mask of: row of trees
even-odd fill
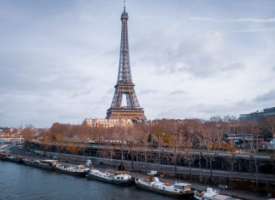
[[[129,156],[133,162],[138,151],[134,148],[140,147],[144,154],[145,162],[147,158],[146,154],[147,150],[158,149],[158,154],[153,159],[157,162],[161,163],[161,161],[166,160],[175,164],[175,172],[176,174],[178,160],[184,156],[184,160],[188,163],[191,175],[192,164],[198,159],[193,153],[194,150],[202,152],[199,162],[200,169],[203,164],[201,161],[205,160],[207,165],[211,172],[210,179],[214,168],[216,155],[220,150],[231,152],[232,157],[228,161],[228,166],[234,171],[236,161],[235,157],[236,147],[224,138],[225,133],[249,133],[261,138],[270,139],[275,133],[275,118],[271,118],[260,122],[246,122],[234,120],[216,120],[204,121],[195,119],[183,120],[160,120],[148,121],[144,123],[128,127],[121,127],[105,128],[101,127],[93,128],[83,125],[74,125],[54,123],[51,128],[40,132],[39,134],[35,134],[34,128],[24,129],[24,136],[26,140],[37,140],[43,144],[65,144],[63,148],[67,152],[76,154],[80,153],[82,149],[79,144],[87,143],[106,144],[114,149],[100,150],[101,157],[107,157],[112,158],[117,151],[118,147],[120,148],[121,161],[125,159],[122,152],[126,150]],[[251,146],[252,166],[257,175],[258,169],[258,164],[255,156],[258,146]],[[162,148],[173,152],[172,154],[162,154]],[[168,158],[163,158],[164,155]]]
[[[260,122],[245,122],[234,120],[229,121],[217,120],[204,121],[195,119],[185,120],[161,120],[147,121],[146,123],[138,124],[128,127],[115,127],[111,128],[97,127],[93,128],[85,125],[75,125],[54,123],[50,129],[41,130],[37,133],[37,129],[31,128],[25,128],[22,132],[23,137],[27,140],[36,139],[43,143],[75,143],[79,142],[110,143],[124,143],[138,145],[146,145],[158,147],[175,147],[185,149],[190,148],[215,150],[232,150],[233,146],[224,139],[225,133],[248,133],[260,138],[263,138],[268,141],[275,135],[275,118],[269,118]]]

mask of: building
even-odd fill
[[[12,128],[2,127],[0,127],[0,133],[4,132],[8,132],[12,131]]]
[[[130,119],[134,121],[144,121],[145,117],[143,108],[141,107],[138,101],[134,88],[134,84],[132,80],[132,76],[131,72],[129,52],[128,31],[128,13],[126,12],[126,8],[124,5],[124,9],[121,16],[121,20],[122,26],[121,35],[120,52],[119,67],[117,79],[117,82],[115,86],[115,90],[111,106],[107,111],[106,119]],[[124,99],[126,105],[122,105]]]
[[[259,112],[259,111],[247,114],[241,114],[239,118],[242,121],[257,121],[267,118],[271,117],[275,117],[275,107],[271,107],[273,108],[267,108],[262,111]]]
[[[275,150],[275,138],[270,141],[269,149]]]
[[[105,128],[122,127],[129,127],[133,125],[133,121],[130,119],[95,119],[89,118],[91,119],[85,119],[83,123],[85,125],[94,128]]]
[[[226,133],[224,139],[232,144],[233,144],[239,148],[245,149],[254,148],[262,148],[262,147],[264,144],[264,138],[254,134],[248,133],[237,133],[239,134],[233,133]]]

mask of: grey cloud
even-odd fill
[[[259,33],[274,32],[275,30],[275,28],[270,27],[264,28],[264,27],[262,28],[242,28],[230,30],[229,32],[236,33]]]
[[[182,90],[176,90],[172,91],[168,94],[171,95],[179,95],[186,94],[186,91]]]
[[[224,65],[218,55],[219,52],[214,53],[210,52],[206,49],[207,47],[208,38],[206,36],[202,36],[194,38],[190,35],[186,35],[182,36],[176,34],[176,36],[173,35],[169,36],[177,38],[176,43],[170,43],[171,38],[170,38],[161,32],[158,36],[162,43],[149,42],[147,37],[143,40],[139,40],[134,47],[135,51],[138,55],[138,59],[143,62],[148,62],[150,66],[154,66],[156,72],[163,74],[173,74],[185,72],[190,74],[196,76],[202,77],[209,76],[217,71],[221,65]],[[144,50],[145,48],[147,52],[152,52],[149,54],[144,51]],[[223,52],[220,52],[221,56],[223,56]],[[156,37],[152,35],[151,37]]]
[[[194,43],[190,42],[183,42],[178,48],[174,49],[168,49],[163,52],[162,51],[162,55],[157,55],[159,59],[151,58],[151,60],[159,60],[153,65],[157,67],[156,71],[162,74],[168,74],[187,73],[201,78],[211,76],[217,75],[217,73],[225,71],[241,70],[243,67],[242,63],[239,62],[226,64],[221,60],[216,58],[217,55],[213,55],[203,50],[203,46],[194,41]]]
[[[275,102],[275,90],[272,90],[264,94],[260,95],[256,98],[255,99],[256,102]]]
[[[237,102],[229,104],[224,104],[210,105],[202,104],[197,106],[200,110],[199,112],[205,113],[205,114],[209,115],[209,114],[213,116],[213,115],[217,114],[222,116],[230,114],[232,114],[234,115],[240,112],[245,112],[245,110],[249,110],[253,106],[251,103],[251,102],[244,101],[241,101]]]
[[[152,89],[144,89],[146,90],[142,90],[138,93],[141,95],[155,94],[159,92],[158,90]]]
[[[221,70],[224,71],[233,71],[237,70],[237,71],[241,70],[245,68],[245,65],[243,63],[239,62],[233,62],[235,63],[231,63],[227,65],[221,67]]]
[[[72,94],[72,96],[73,98],[82,96],[86,96],[92,93],[93,89],[93,88],[90,87],[90,88],[79,90]]]
[[[110,87],[106,92],[106,94],[113,94],[115,90],[113,87]]]
[[[2,55],[0,51],[1,68],[0,66],[0,91],[3,93],[19,92],[46,93],[54,91],[68,91],[68,92],[81,90],[83,87],[83,83],[91,85],[94,78],[91,74],[87,74],[76,73],[76,67],[67,65],[60,60],[56,60],[55,57],[50,57],[46,56],[37,58],[34,53],[33,58],[30,54],[22,55],[17,53],[9,55],[3,54]]]
[[[172,108],[167,108],[158,113],[157,118],[161,118],[165,117],[172,118],[194,118],[209,119],[209,117],[214,116],[224,116],[229,115],[238,117],[237,116],[240,114],[247,113],[256,109],[253,103],[246,101],[241,101],[230,104],[218,104],[214,105],[204,104],[183,105]]]
[[[21,123],[31,123],[37,126],[50,126],[53,121],[68,122],[80,122],[87,117],[105,117],[106,109],[110,106],[117,74],[120,32],[120,19],[121,5],[110,1],[59,1],[55,4],[50,1],[37,2],[27,1],[7,1],[0,7],[0,30],[1,34],[0,65],[0,125],[16,126]],[[266,30],[272,28],[273,19],[259,18],[259,16],[271,16],[274,11],[273,3],[264,6],[266,10],[258,9],[260,13],[255,13],[249,9],[245,10],[239,8],[239,2],[234,4],[236,9],[227,9],[224,2],[214,7],[208,0],[202,3],[180,2],[176,4],[161,0],[158,5],[153,2],[134,0],[129,5],[129,30],[131,61],[137,86],[138,97],[146,112],[146,116],[177,117],[206,117],[210,115],[232,112],[245,112],[266,104],[261,102],[268,97],[258,97],[258,101],[232,103],[232,105],[215,99],[215,94],[211,94],[212,98],[207,98],[199,104],[199,100],[193,98],[204,92],[208,87],[200,82],[210,78],[213,85],[226,84],[243,89],[243,91],[236,90],[236,94],[231,94],[234,101],[251,89],[249,85],[242,86],[242,80],[246,81],[246,75],[239,71],[245,68],[250,76],[255,74],[255,69],[249,68],[249,64],[242,60],[249,60],[252,64],[257,65],[264,71],[264,62],[260,56],[252,59],[249,50],[264,52],[268,51],[275,52],[272,45],[265,46],[265,41],[272,41],[273,35]],[[208,13],[215,13],[219,18],[224,18],[238,15],[239,22],[233,23],[200,23],[198,27],[195,21],[187,21],[189,12],[197,16],[204,16]],[[222,37],[221,45],[213,51],[212,46],[218,39],[213,32],[221,33]],[[261,30],[260,34],[240,34],[236,32],[244,30]],[[261,87],[265,77],[260,80],[252,77],[252,80]],[[194,90],[187,88],[186,92],[177,89],[182,89],[181,84],[188,87],[195,86]],[[166,87],[177,85],[175,90]],[[225,78],[224,74],[231,76],[230,80]],[[238,72],[238,76],[235,80],[234,74]],[[148,84],[149,80],[153,82],[158,84]],[[153,94],[159,97],[153,99]],[[240,3],[245,7],[247,3]],[[248,20],[245,16],[252,16]],[[230,30],[237,30],[231,34]],[[272,102],[271,96],[268,101]],[[184,84],[180,81],[184,79]]]
[[[189,20],[194,21],[209,22],[226,23],[226,22],[229,23],[275,23],[275,19],[274,17],[272,18],[240,18],[222,19],[206,17],[190,17]]]
[[[98,110],[99,105],[104,105],[103,102],[95,102],[98,100],[92,96],[84,97],[72,98],[65,93],[51,93],[46,95],[26,94],[17,94],[1,95],[1,105],[7,105],[3,109],[3,116],[1,116],[0,123],[3,124],[8,125],[14,120],[16,120],[17,124],[32,124],[37,127],[49,127],[52,123],[56,121],[68,123],[80,123],[84,118],[89,116],[93,114],[100,116]],[[103,110],[100,108],[101,112]]]
[[[210,63],[213,63],[213,58],[212,58],[201,51],[200,45],[195,41],[183,41],[177,48],[173,47],[159,50],[154,52],[154,54],[150,55],[146,55],[141,59],[146,61],[153,62],[154,67],[158,73],[166,74],[164,73],[172,74],[182,72],[190,72],[196,75],[203,75],[209,73],[209,68],[204,66],[209,66]]]

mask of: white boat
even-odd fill
[[[87,175],[86,176],[88,179],[97,180],[108,183],[119,185],[123,185],[125,186],[134,184],[133,177],[126,172],[121,172],[119,171],[114,173],[106,172],[101,171],[97,169],[91,169]]]
[[[23,164],[33,167],[39,168],[47,170],[54,170],[54,168],[57,162],[56,160],[41,160],[37,159],[23,158],[22,160]]]
[[[152,170],[148,172],[147,175],[150,176],[157,176],[158,175],[158,171]]]
[[[194,198],[197,200],[237,200],[237,199],[226,195],[222,195],[217,192],[217,191],[212,188],[207,188],[206,191],[200,192],[196,191],[194,194]]]
[[[66,174],[77,176],[81,176],[85,177],[89,170],[89,169],[82,165],[75,165],[63,164],[59,163],[54,166],[54,167],[56,171]]]
[[[47,170],[52,170],[50,171],[54,170],[57,162],[57,160],[49,160],[45,159],[47,160],[35,160],[33,166],[39,168]]]
[[[22,158],[22,163],[26,165],[31,166],[34,164],[34,160],[30,158]]]
[[[149,177],[147,178],[137,178],[135,179],[135,183],[138,188],[150,191],[164,195],[179,198],[179,197],[183,197],[186,199],[192,198],[193,196],[193,192],[191,188],[191,184],[185,183],[181,183],[177,182],[173,184],[168,184],[161,181],[156,177]]]

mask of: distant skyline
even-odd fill
[[[157,0],[127,0],[131,68],[136,91],[140,102],[148,119],[161,118],[207,118],[218,115],[236,115],[251,112],[275,105],[275,0],[234,0],[230,1],[210,0]],[[0,126],[19,126],[29,124],[39,127],[49,127],[53,122],[70,123],[80,123],[87,117],[104,118],[111,103],[117,76],[121,27],[120,16],[123,9],[123,0],[46,0],[0,0]]]

